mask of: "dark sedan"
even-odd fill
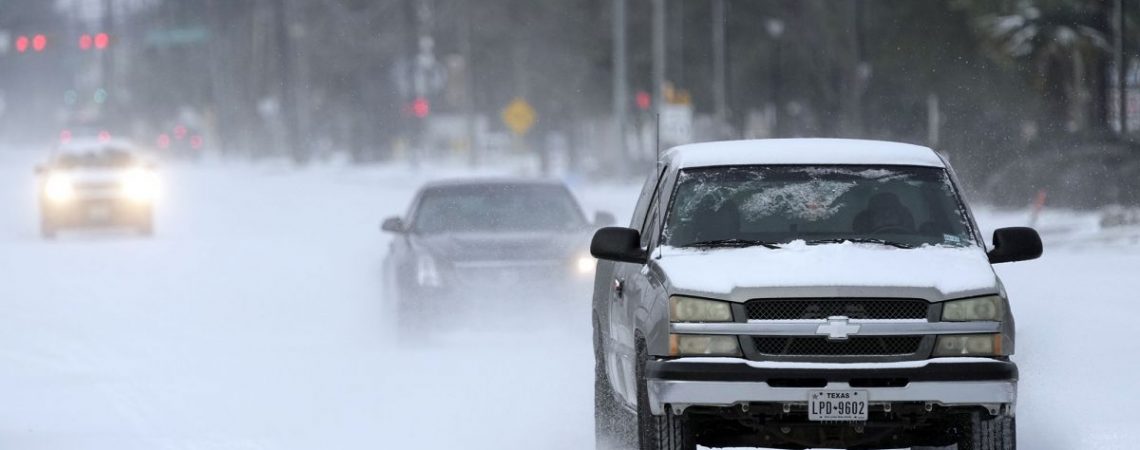
[[[588,221],[571,192],[562,183],[519,179],[487,179],[436,182],[424,186],[415,196],[406,218],[393,217],[384,221],[382,229],[395,234],[384,264],[385,282],[390,311],[395,313],[401,330],[417,329],[443,315],[454,316],[461,311],[488,311],[508,305],[527,307],[550,307],[589,296],[596,261],[587,252],[592,229],[613,223],[613,215],[599,212],[593,222]]]

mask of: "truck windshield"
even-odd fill
[[[663,244],[676,247],[770,245],[800,240],[812,244],[850,241],[874,243],[906,248],[928,245],[964,246],[974,245],[970,223],[945,170],[938,168],[890,166],[747,166],[689,169],[680,173],[663,232]]]

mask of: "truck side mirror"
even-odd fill
[[[401,218],[397,217],[391,217],[386,219],[382,222],[381,229],[382,231],[394,233],[402,233],[406,231],[406,227]]]
[[[621,227],[606,227],[598,230],[593,237],[590,250],[592,255],[599,259],[620,262],[643,264],[647,261],[648,257],[646,250],[642,249],[640,245],[640,234],[638,230]]]
[[[1026,227],[1012,227],[998,229],[994,231],[992,242],[994,248],[987,254],[991,264],[1031,260],[1040,257],[1043,252],[1043,245],[1039,235],[1034,229]]]

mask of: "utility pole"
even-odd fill
[[[283,148],[296,162],[300,162],[300,150],[297,140],[299,136],[297,128],[298,123],[296,94],[293,65],[293,49],[289,34],[290,18],[288,0],[276,0],[274,6],[274,21],[276,25],[275,35],[276,47],[278,54],[278,74],[280,78],[279,94],[281,98],[280,103],[280,117],[283,133],[281,144]]]
[[[726,127],[728,117],[726,78],[726,21],[725,0],[712,0],[712,32],[713,54],[713,92],[715,107],[716,119],[718,127]]]
[[[665,0],[652,0],[652,73],[654,100],[653,108],[659,116],[662,111],[665,99],[664,91],[666,62],[666,38],[665,31],[666,21]]]
[[[772,103],[771,130],[770,137],[782,137],[781,111],[782,97],[782,37],[785,27],[783,22],[778,19],[768,19],[766,26],[772,45],[769,77],[770,99]]]
[[[474,167],[479,165],[479,147],[477,141],[476,131],[475,94],[474,63],[472,47],[472,28],[471,24],[473,14],[472,1],[464,1],[464,17],[460,18],[460,48],[463,58],[463,78],[464,90],[463,105],[465,120],[465,129],[467,141],[469,165]]]
[[[110,116],[114,116],[116,112],[114,107],[121,96],[116,81],[115,72],[116,72],[114,55],[117,50],[113,47],[105,51],[101,52],[101,79],[100,88],[110,92],[110,98],[101,108]],[[114,0],[104,0],[102,22],[103,32],[113,36],[117,36],[115,25],[115,4]]]
[[[1127,68],[1128,62],[1125,56],[1125,48],[1126,42],[1124,38],[1126,29],[1125,12],[1124,0],[1115,0],[1115,19],[1116,25],[1115,48],[1116,83],[1118,90],[1118,124],[1121,136],[1125,136],[1128,132],[1128,97]]]
[[[615,132],[617,139],[617,147],[620,152],[624,170],[629,168],[629,154],[626,140],[627,116],[629,96],[627,70],[626,15],[627,0],[613,0],[613,26],[612,30],[613,38],[613,107]]]

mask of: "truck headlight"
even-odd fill
[[[671,322],[728,322],[732,321],[731,305],[727,302],[679,296],[670,297],[669,317]]]
[[[1002,336],[998,334],[986,334],[982,335],[949,335],[939,336],[932,356],[940,357],[963,356],[998,356],[1002,354]]]
[[[75,191],[73,182],[70,176],[62,173],[54,173],[49,175],[45,182],[44,189],[45,197],[52,202],[61,203],[71,201],[75,196]]]
[[[670,334],[670,356],[740,356],[739,342],[737,336],[709,335],[686,335]]]
[[[121,194],[128,199],[137,202],[144,202],[153,201],[158,195],[158,178],[156,174],[146,169],[139,168],[129,170],[123,175],[120,184]]]
[[[1000,321],[1004,319],[1004,300],[999,296],[990,296],[945,302],[943,306],[942,321]]]

